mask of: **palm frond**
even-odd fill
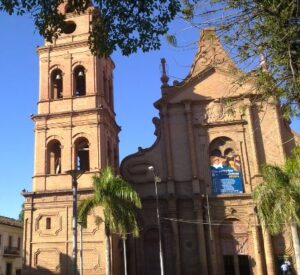
[[[263,165],[261,169],[261,173],[266,184],[276,185],[279,187],[288,183],[289,182],[289,178],[285,171],[279,167],[274,165]]]
[[[258,215],[262,223],[264,223],[271,234],[276,234],[281,233],[285,225],[290,225],[295,222],[300,226],[300,152],[300,148],[296,147],[294,150],[292,155],[286,160],[285,164],[282,168],[274,165],[266,165],[262,167],[261,172],[263,179],[263,183],[256,187],[253,193],[253,199],[256,205]]]
[[[132,234],[134,236],[139,236],[139,229],[136,217],[136,210],[142,206],[141,201],[137,193],[132,186],[125,181],[119,176],[114,175],[112,168],[106,167],[93,176],[93,180],[94,192],[93,196],[90,200],[90,202],[83,202],[79,212],[82,217],[86,217],[90,208],[97,205],[101,205],[103,209],[104,220],[105,226],[109,232],[117,233],[123,236],[128,233]]]
[[[91,196],[81,201],[78,207],[78,222],[80,222],[82,223],[85,228],[87,224],[87,217],[89,213],[97,204],[97,203],[94,196]]]
[[[139,197],[137,193],[133,188],[133,187],[119,177],[116,177],[114,180],[109,182],[107,186],[107,190],[106,190],[110,195],[111,197],[118,198],[122,200],[130,202],[136,206],[134,207],[141,208],[141,202]]]

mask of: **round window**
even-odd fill
[[[76,24],[72,21],[67,21],[63,32],[66,34],[70,34],[74,32],[76,28]]]

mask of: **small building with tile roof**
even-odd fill
[[[22,246],[23,224],[21,221],[8,217],[0,216],[0,275],[20,275],[22,267]]]

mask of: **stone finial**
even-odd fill
[[[162,74],[161,78],[160,78],[162,83],[162,87],[166,87],[168,86],[168,82],[169,78],[167,75],[166,70],[166,62],[165,58],[161,58],[161,62]]]

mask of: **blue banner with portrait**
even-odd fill
[[[241,170],[240,159],[239,155],[231,155],[227,156],[211,156],[211,166],[210,166],[212,181],[212,194],[226,194],[243,193],[243,186],[242,175]]]

